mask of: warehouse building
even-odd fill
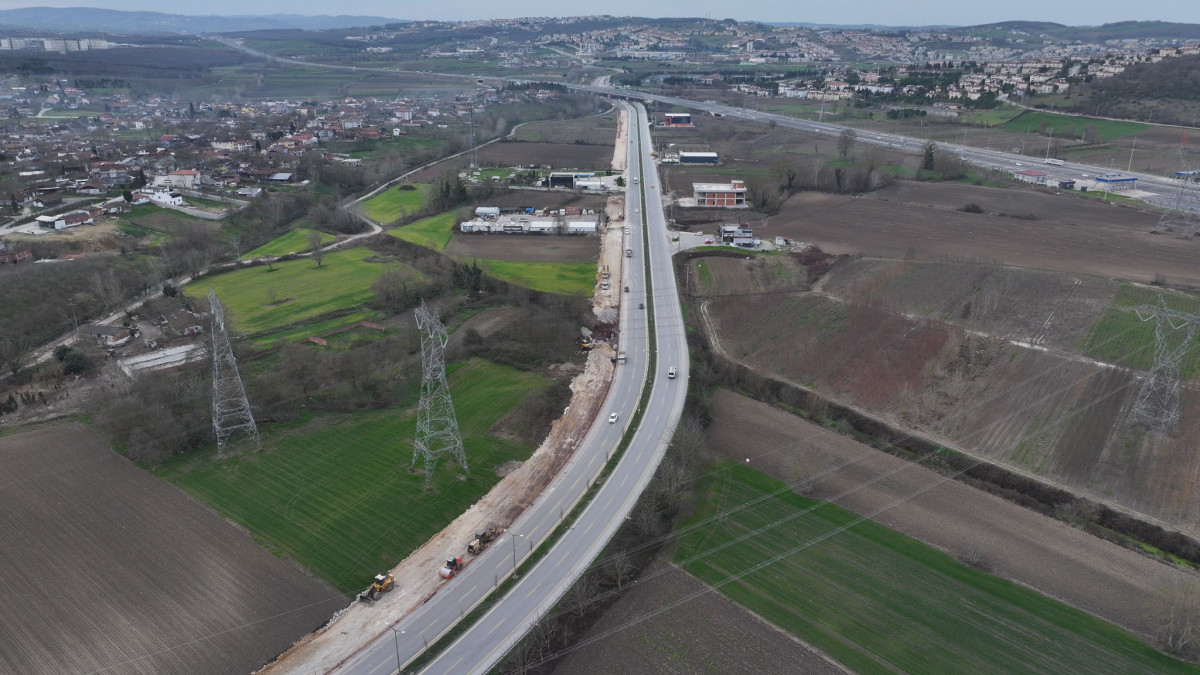
[[[562,234],[579,235],[594,234],[598,231],[596,218],[581,219],[551,218],[541,218],[520,215],[516,216],[500,216],[497,220],[474,219],[460,223],[459,228],[462,233],[543,234]]]
[[[729,184],[707,183],[693,183],[693,189],[695,202],[697,207],[746,207],[746,189],[744,181],[738,180],[732,180]]]
[[[714,152],[678,152],[679,164],[702,164],[717,165],[719,161],[718,153]]]
[[[692,117],[690,113],[664,113],[662,123],[665,126],[675,126],[689,127],[693,126]]]

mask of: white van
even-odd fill
[[[667,375],[669,379],[675,379],[676,375],[676,369],[674,366],[670,366],[668,370]]]

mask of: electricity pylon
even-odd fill
[[[1176,172],[1177,188],[1166,211],[1161,215],[1158,230],[1166,232],[1173,232],[1188,236],[1192,235],[1200,224],[1195,211],[1200,205],[1200,195],[1195,185],[1200,179],[1200,172],[1183,158],[1186,145],[1186,134],[1179,150],[1180,160],[1180,171]]]
[[[1144,424],[1148,430],[1162,434],[1172,434],[1178,427],[1180,418],[1179,401],[1180,375],[1182,360],[1192,346],[1200,321],[1200,317],[1167,308],[1163,296],[1158,295],[1157,304],[1140,306],[1134,309],[1142,321],[1155,320],[1155,348],[1153,364],[1136,399],[1130,414],[1130,420]],[[1170,331],[1186,330],[1185,339],[1173,345],[1169,339]]]
[[[445,373],[445,346],[448,340],[447,333],[436,312],[429,309],[423,299],[421,305],[415,312],[416,321],[421,334],[423,374],[412,465],[415,466],[419,456],[424,458],[426,489],[430,488],[438,459],[444,454],[450,453],[469,475],[469,469]]]
[[[218,446],[218,455],[222,454],[229,437],[238,430],[244,431],[254,442],[255,446],[261,448],[260,438],[238,369],[224,319],[223,309],[214,290],[210,288],[209,298],[211,319],[213,373],[213,389],[212,420]]]

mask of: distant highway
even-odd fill
[[[476,623],[432,661],[424,673],[486,673],[571,586],[603,548],[631,510],[652,477],[672,437],[686,398],[688,357],[659,184],[652,159],[648,119],[642,106],[636,105],[629,136],[628,197],[625,218],[631,229],[624,246],[633,252],[620,281],[632,290],[622,296],[620,346],[628,355],[628,363],[618,365],[604,408],[566,467],[534,504],[486,551],[473,560],[426,603],[392,628],[337,672],[376,675],[396,672],[399,664],[408,664],[477,604],[537,546],[571,510],[618,445],[633,416],[649,367],[648,312],[653,311],[658,358],[647,408],[624,456],[573,525],[528,573]],[[665,373],[674,365],[678,376],[670,380]],[[617,412],[617,423],[607,422],[611,412]],[[644,261],[649,263],[650,277],[646,279]]]
[[[574,90],[629,99],[654,101],[714,114],[766,123],[775,122],[778,126],[831,136],[838,136],[848,127],[829,123],[812,121],[749,109],[609,87],[589,85],[567,85]],[[948,143],[937,142],[938,150],[954,152],[968,163],[985,169],[1012,172],[1025,169],[1036,169],[1051,174],[1078,179],[1114,173],[1112,169],[1084,164],[1068,162],[1061,165],[1045,165],[1042,158]],[[1138,188],[1160,196],[1146,200],[1153,205],[1171,207],[1180,183],[1173,178],[1134,172],[1119,172],[1124,175],[1137,177]],[[891,148],[919,154],[928,140],[855,128],[857,143]],[[1200,199],[1195,197],[1185,202],[1184,207],[1200,213]]]

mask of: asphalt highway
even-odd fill
[[[966,162],[985,169],[1011,172],[1027,169],[1039,170],[1049,175],[1082,180],[1113,173],[1136,177],[1138,189],[1158,194],[1147,201],[1158,206],[1171,207],[1175,205],[1180,181],[1174,178],[1134,172],[1115,171],[1107,168],[1070,162],[1060,165],[1047,165],[1041,157],[947,143],[937,142],[938,151],[948,151],[959,155]],[[639,92],[617,88],[586,85],[570,85],[571,89],[635,100],[655,101],[709,113],[766,123],[775,122],[778,126],[838,137],[848,127],[725,105]],[[856,128],[856,143],[888,147],[912,153],[920,153],[928,141],[923,139]],[[1200,196],[1193,194],[1183,200],[1182,208],[1200,213]]]
[[[627,354],[627,363],[618,365],[606,404],[567,466],[538,499],[488,550],[468,562],[463,570],[426,603],[395,626],[380,626],[383,635],[337,672],[377,675],[395,673],[413,660],[489,594],[547,536],[580,499],[618,445],[633,416],[644,383],[652,388],[646,410],[622,459],[571,528],[551,548],[491,609],[425,668],[426,673],[486,673],[566,591],[596,557],[627,516],[657,468],[681,414],[687,390],[688,354],[673,270],[659,182],[651,156],[650,130],[644,108],[636,105],[637,133],[630,133],[626,223],[631,227],[625,246],[635,254],[627,259],[620,283],[632,289],[622,296],[620,346]],[[654,311],[658,356],[656,371],[647,381],[651,345],[648,334],[648,314]],[[669,380],[667,370],[674,365],[678,376]],[[463,546],[446,554],[465,555]],[[611,412],[618,413],[617,423],[608,422]],[[650,272],[648,284],[644,267],[648,261]]]

